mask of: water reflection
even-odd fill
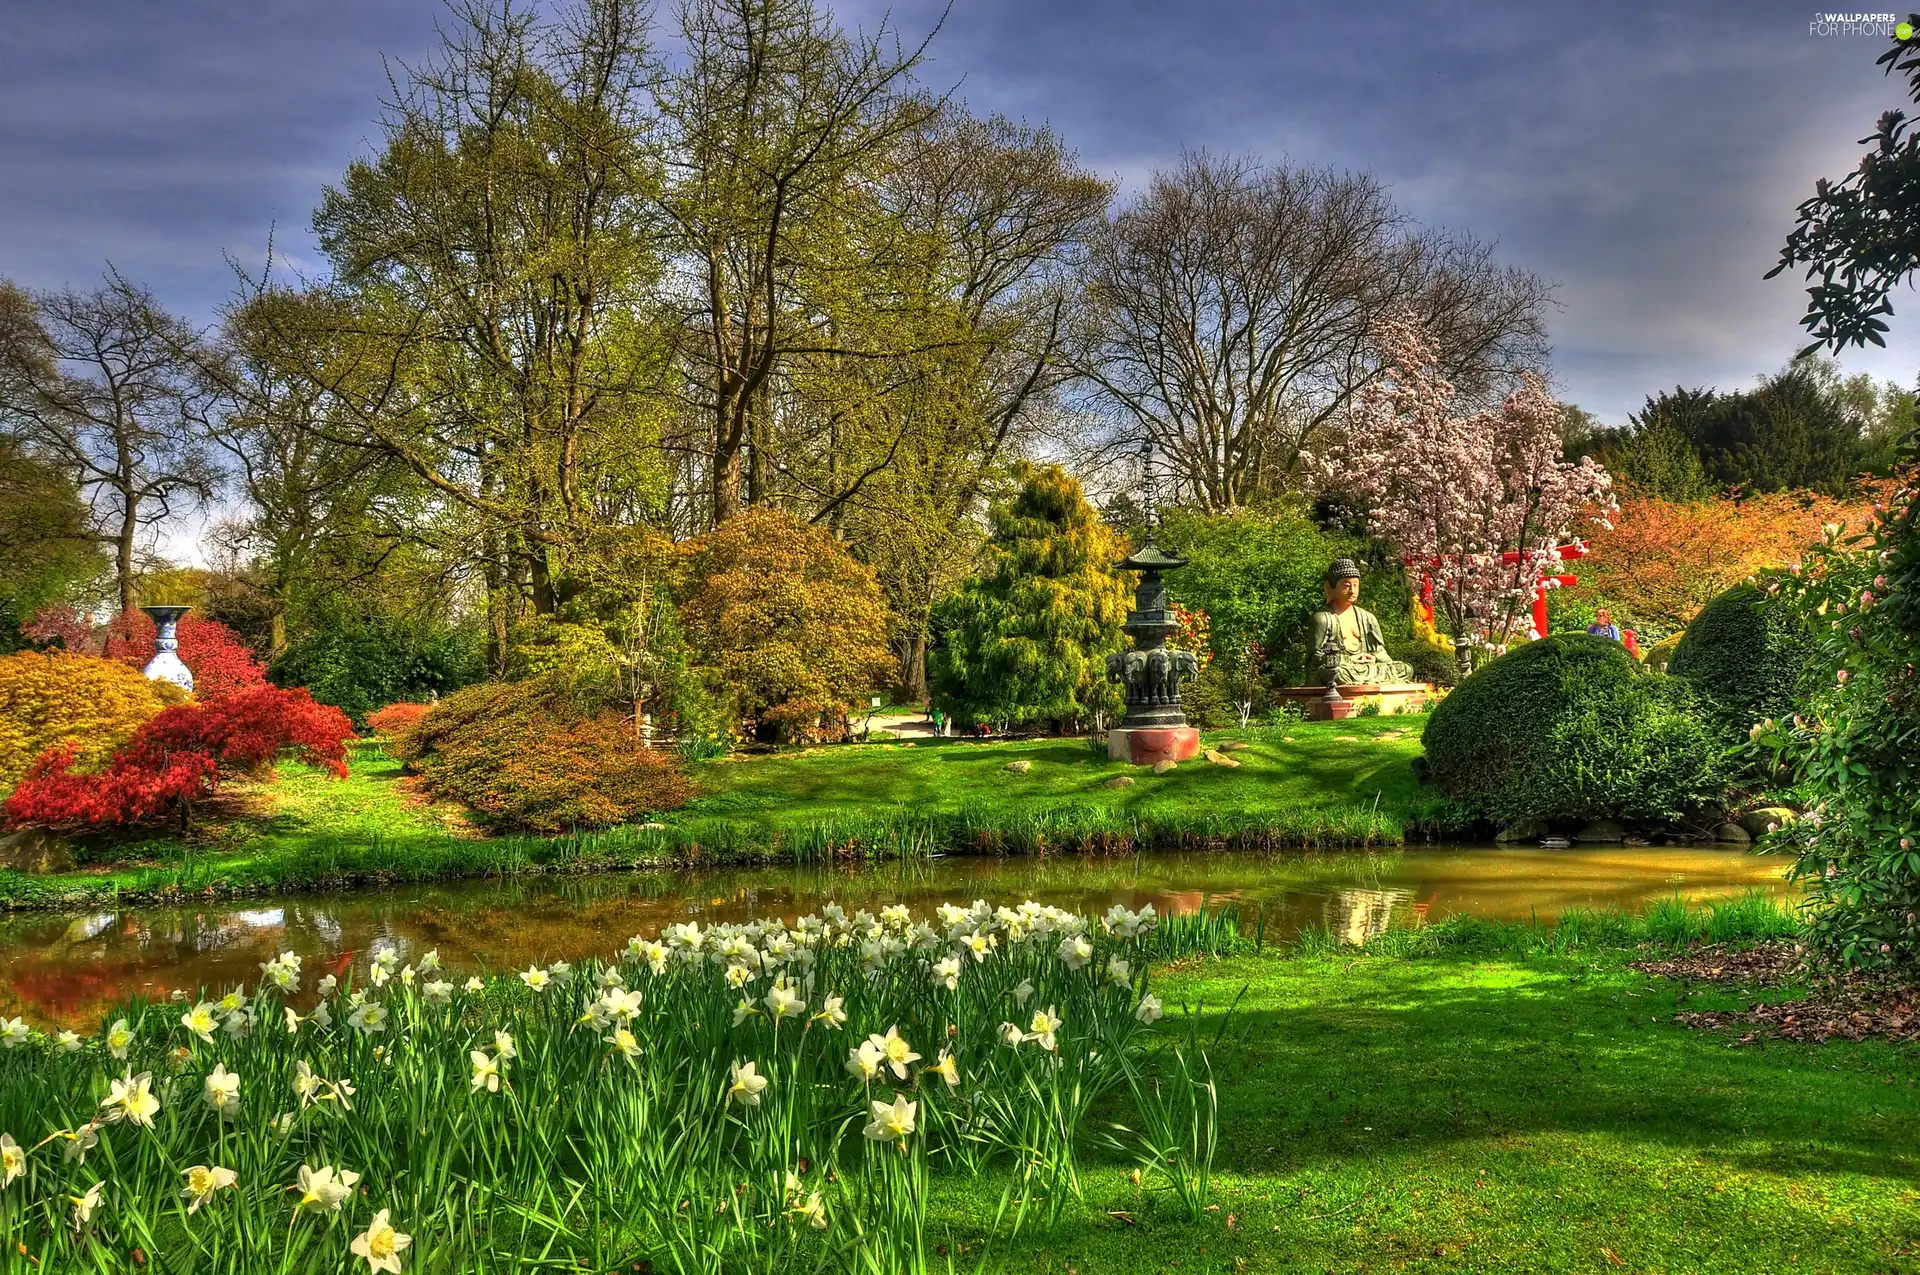
[[[1356,942],[1392,926],[1464,913],[1497,918],[1554,917],[1570,907],[1630,908],[1676,893],[1695,899],[1726,897],[1754,888],[1784,893],[1783,862],[1729,849],[1581,848],[1570,850],[1455,847],[1353,855],[1166,854],[1114,859],[944,859],[907,864],[665,872],[417,886],[347,895],[310,895],[223,905],[102,911],[79,917],[27,914],[0,919],[0,1015],[23,1014],[40,1024],[89,1028],[131,992],[162,998],[175,989],[257,983],[260,963],[287,949],[305,957],[310,974],[342,970],[374,944],[395,946],[404,962],[435,948],[450,969],[505,969],[611,951],[631,934],[683,919],[791,918],[833,899],[855,908],[903,900],[921,911],[942,900],[1013,902],[1026,898],[1092,911],[1151,902],[1163,913],[1230,901],[1263,905],[1268,936],[1281,939],[1312,923]]]

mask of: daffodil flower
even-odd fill
[[[63,1131],[57,1135],[64,1143],[62,1150],[64,1162],[84,1165],[86,1154],[98,1144],[98,1123],[90,1122],[72,1131]]]
[[[411,1245],[411,1236],[396,1231],[389,1221],[390,1210],[382,1209],[375,1214],[367,1230],[353,1240],[350,1246],[351,1252],[367,1261],[370,1275],[378,1275],[383,1272],[398,1275],[403,1271],[399,1253]]]
[[[464,990],[469,993],[481,993],[484,989],[484,983],[482,979],[476,975],[468,978],[463,986]]]
[[[110,1054],[117,1060],[125,1060],[130,1045],[134,1036],[127,1019],[122,1018],[113,1023],[106,1036],[106,1044]]]
[[[1026,1038],[1024,1032],[1017,1024],[1009,1022],[1003,1022],[998,1029],[998,1034],[1003,1044],[1011,1048],[1017,1048]]]
[[[1057,950],[1059,958],[1068,969],[1077,971],[1085,967],[1089,962],[1093,954],[1093,947],[1082,935],[1072,935],[1062,940]]]
[[[602,1039],[612,1046],[614,1051],[627,1059],[630,1063],[638,1057],[642,1051],[637,1039],[629,1028],[621,1026]]]
[[[869,1039],[850,1050],[846,1070],[864,1083],[870,1083],[875,1080],[886,1061],[884,1051]]]
[[[517,1049],[513,1036],[508,1032],[501,1030],[495,1030],[495,1053],[504,1061],[510,1061],[517,1058]]]
[[[848,1019],[844,1006],[844,999],[839,996],[829,996],[824,999],[821,1011],[813,1016],[813,1021],[821,1022],[830,1028],[836,1030],[843,1028]]]
[[[948,957],[933,963],[931,968],[935,981],[950,991],[957,990],[961,968],[959,959],[955,957]]]
[[[160,1109],[159,1099],[151,1091],[151,1073],[142,1073],[136,1077],[129,1073],[124,1078],[111,1081],[109,1096],[101,1101],[101,1106],[106,1110],[109,1123],[123,1118],[151,1130],[153,1117]]]
[[[187,1211],[190,1216],[219,1190],[232,1187],[237,1182],[237,1173],[233,1170],[218,1166],[194,1165],[184,1171],[185,1184],[181,1193],[188,1206]]]
[[[473,1070],[471,1085],[476,1090],[484,1088],[490,1093],[498,1093],[501,1083],[501,1059],[482,1050],[472,1050],[469,1055]]]
[[[922,1055],[912,1050],[908,1042],[900,1036],[896,1025],[889,1027],[885,1035],[871,1035],[868,1042],[878,1049],[897,1079],[904,1080],[908,1077],[908,1064],[921,1059]]]
[[[1040,1044],[1043,1049],[1054,1051],[1058,1048],[1055,1034],[1063,1023],[1052,1006],[1045,1010],[1036,1011],[1024,1039]]]
[[[536,966],[520,973],[518,977],[528,987],[536,993],[544,991],[551,981],[551,976],[547,970]]]
[[[424,984],[422,990],[424,997],[428,1003],[442,1005],[450,1003],[453,986],[451,982],[440,980],[434,980]]]
[[[423,973],[438,972],[441,968],[441,960],[436,948],[425,953],[421,958],[418,965],[419,970]]]
[[[230,1120],[237,1116],[240,1106],[240,1081],[237,1075],[228,1072],[222,1064],[216,1064],[214,1071],[204,1080],[203,1093],[205,1100],[223,1119]]]
[[[315,1170],[302,1163],[299,1170],[297,1187],[300,1196],[295,1205],[297,1211],[316,1213],[338,1212],[354,1186],[359,1180],[359,1175],[352,1171],[325,1166]]]
[[[385,1006],[376,1002],[367,1002],[355,1008],[348,1018],[348,1025],[358,1031],[365,1033],[384,1032],[389,1014]]]
[[[202,1001],[181,1017],[180,1024],[204,1043],[211,1044],[217,1024],[214,1014],[218,1006]]]
[[[26,1153],[14,1140],[10,1134],[0,1132],[0,1190],[6,1189],[18,1178],[24,1174],[26,1165]]]
[[[1150,1025],[1163,1017],[1162,1000],[1150,994],[1145,994],[1141,999],[1134,1013],[1135,1018],[1142,1024]]]
[[[93,1213],[101,1204],[104,1184],[96,1181],[82,1196],[67,1196],[72,1209],[74,1230],[81,1231],[89,1222]]]
[[[940,1076],[951,1089],[959,1087],[960,1079],[955,1059],[948,1051],[942,1050],[935,1065],[927,1069],[928,1073]]]
[[[55,1047],[58,1052],[65,1054],[79,1051],[82,1047],[82,1042],[78,1033],[70,1030],[62,1030],[56,1036]]]
[[[731,1068],[731,1082],[727,1090],[726,1097],[728,1102],[739,1102],[749,1106],[759,1106],[762,1092],[767,1088],[769,1082],[767,1078],[758,1074],[756,1062],[736,1063]]]
[[[802,1200],[797,1202],[787,1210],[789,1214],[804,1222],[813,1229],[822,1230],[828,1229],[829,1223],[821,1193],[816,1191],[809,1194]]]
[[[1117,956],[1109,958],[1106,969],[1107,978],[1112,983],[1124,989],[1131,990],[1131,970],[1129,961]]]
[[[798,1017],[805,1014],[806,1004],[791,987],[783,980],[774,985],[764,999],[764,1004],[777,1022],[787,1017]]]
[[[896,1095],[891,1104],[875,1100],[870,1103],[870,1120],[863,1130],[864,1137],[877,1142],[901,1142],[915,1131],[917,1103],[905,1100],[904,1095]]]
[[[1024,979],[1012,990],[1017,1005],[1022,1009],[1033,993],[1034,987],[1030,980]]]

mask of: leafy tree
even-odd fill
[[[6,547],[0,558],[0,654],[17,648],[22,640],[19,623],[42,606],[91,581],[100,573],[103,563],[89,525],[88,510],[71,482],[58,469],[29,454],[20,441],[0,434],[0,544]]]
[[[1003,726],[1037,724],[1064,729],[1117,709],[1120,697],[1106,681],[1105,656],[1126,645],[1122,625],[1131,601],[1128,583],[1112,568],[1125,551],[1083,495],[1080,484],[1057,466],[1038,468],[1022,462],[1013,473],[1021,487],[1011,500],[991,507],[986,568],[936,609],[934,625],[938,640],[928,662],[934,693],[961,720]]]
[[[798,740],[845,732],[847,715],[857,702],[890,677],[895,665],[885,641],[891,619],[873,574],[826,531],[766,505],[749,508],[683,548],[686,580],[680,611],[687,638],[706,663],[717,688],[732,704],[735,722],[752,718],[763,734]]]

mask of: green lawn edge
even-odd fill
[[[289,762],[256,794],[271,812],[204,828],[188,839],[158,838],[81,851],[82,867],[62,872],[0,871],[0,909],[50,909],[524,874],[962,853],[1029,854],[1209,848],[1280,849],[1390,846],[1444,821],[1447,811],[1412,772],[1423,717],[1364,719],[1207,733],[1207,747],[1243,743],[1233,768],[1195,759],[1164,775],[1108,759],[1080,740],[927,741],[830,746],[769,756],[724,758],[690,766],[701,796],[655,823],[551,836],[483,836],[404,790],[399,766],[372,742],[356,746],[345,781]]]

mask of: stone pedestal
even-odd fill
[[[1279,701],[1300,707],[1308,720],[1339,720],[1354,716],[1367,704],[1377,704],[1380,716],[1422,712],[1442,696],[1432,683],[1410,683],[1350,684],[1336,687],[1340,698],[1329,701],[1326,686],[1286,687],[1278,692]]]
[[[1200,748],[1200,734],[1195,728],[1181,726],[1165,728],[1135,728],[1117,727],[1109,730],[1109,755],[1111,759],[1125,761],[1135,765],[1153,765],[1163,760],[1184,761],[1198,755]]]
[[[143,669],[144,675],[150,679],[169,681],[190,693],[195,689],[191,671],[178,655],[177,625],[179,621],[191,608],[186,606],[151,605],[140,607],[154,622],[156,627],[156,653]]]

